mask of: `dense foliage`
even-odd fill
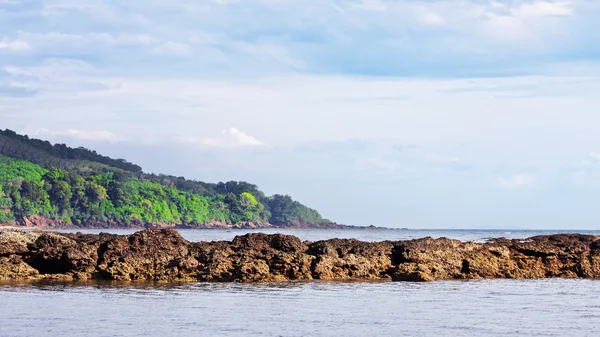
[[[270,222],[275,225],[283,225],[291,223],[295,221],[300,221],[308,223],[321,223],[325,221],[318,212],[294,200],[289,196],[275,195],[266,200],[266,203],[269,209],[272,213],[272,217],[270,218]]]
[[[25,135],[20,135],[10,130],[0,130],[0,153],[16,158],[32,161],[44,167],[57,167],[65,169],[82,169],[91,170],[106,167],[112,167],[135,173],[141,173],[142,169],[140,166],[130,163],[123,159],[113,159],[100,155],[95,152],[82,147],[76,148],[71,148],[63,144],[56,144],[52,145],[50,142],[37,139],[31,139]]]
[[[234,223],[263,221],[281,226],[295,222],[312,224],[324,222],[319,213],[295,201],[291,197],[278,195],[267,197],[255,185],[244,182],[231,182],[211,184],[170,176],[144,174],[138,166],[122,160],[114,160],[83,148],[72,149],[62,145],[56,145],[22,136],[8,130],[0,132],[0,223],[13,223],[22,219],[37,216],[84,226],[91,223],[120,224],[138,223],[143,224],[181,224],[196,225],[214,222]]]

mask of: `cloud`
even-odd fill
[[[0,52],[4,50],[4,51],[17,52],[27,51],[31,49],[31,47],[27,42],[20,40],[3,40],[5,41],[0,41]]]
[[[600,163],[600,153],[593,151],[591,151],[588,155],[589,160],[593,163],[595,164]]]
[[[205,146],[219,148],[227,148],[250,147],[264,146],[264,143],[242,131],[234,127],[222,131],[220,137],[212,138],[180,138],[182,137],[175,138],[176,141],[191,144],[199,144]]]
[[[377,11],[375,12],[385,11],[387,7],[385,3],[385,1],[377,0],[361,0],[356,4],[352,5],[354,9],[358,9],[368,11]]]
[[[401,163],[395,161],[387,160],[383,158],[371,157],[361,157],[356,159],[355,164],[359,170],[383,173],[387,174],[391,174],[402,168]]]
[[[94,131],[81,130],[73,129],[53,131],[43,128],[38,131],[38,134],[44,135],[59,136],[63,136],[75,139],[87,141],[109,142],[113,143],[118,141],[121,139],[117,135],[109,131],[104,130]]]
[[[71,48],[82,46],[110,46],[114,47],[133,46],[144,46],[153,43],[153,38],[143,33],[130,34],[122,33],[114,33],[102,32],[82,34],[78,33],[50,32],[46,33],[34,33],[23,31],[19,31],[17,35],[23,43],[32,44],[44,48],[51,48],[55,45],[65,45]]]
[[[420,21],[423,25],[434,26],[442,26],[446,24],[446,21],[439,15],[433,12],[427,10],[419,13],[418,17],[419,23]]]
[[[575,165],[571,170],[573,178],[574,178],[579,182],[586,184],[593,182],[597,182],[600,175],[600,153],[591,150],[583,161],[579,165]]]
[[[498,178],[500,183],[502,187],[509,189],[516,189],[525,187],[530,186],[534,184],[538,181],[538,177],[534,174],[524,173],[518,173],[507,177],[502,177],[504,176]]]
[[[0,82],[0,97],[4,97],[21,98],[31,97],[37,94],[38,90],[35,88],[24,86],[17,86],[9,84],[7,85]]]
[[[192,53],[192,49],[189,45],[173,41],[169,41],[156,47],[152,50],[156,53],[161,54],[180,56],[188,56]]]
[[[272,44],[260,43],[253,44],[249,43],[237,43],[231,46],[237,51],[245,54],[259,62],[263,63],[277,63],[287,68],[297,69],[306,68],[304,61],[297,59],[291,54],[289,49],[284,46]]]
[[[14,6],[0,17],[5,32],[12,32],[3,40],[4,48],[22,48],[26,43],[36,56],[2,63],[9,65],[41,62],[50,57],[80,58],[116,72],[142,74],[147,76],[164,75],[243,78],[288,73],[445,77],[474,76],[537,72],[542,64],[530,58],[538,56],[548,63],[582,59],[582,55],[597,55],[597,49],[592,32],[599,28],[597,22],[598,7],[587,1],[459,1],[359,0],[349,1],[327,0],[323,3],[313,0],[268,1],[259,0],[216,2],[173,1],[168,3],[133,0],[126,2],[89,1],[82,3],[70,1],[52,1],[41,6]],[[179,57],[178,63],[162,56]]]
[[[458,157],[454,156],[447,155],[443,155],[436,153],[428,153],[426,156],[426,160],[429,162],[437,164],[450,164],[457,163],[461,160]]]
[[[573,14],[572,3],[564,1],[553,2],[547,1],[537,1],[530,3],[524,3],[517,7],[512,10],[512,15],[525,16],[553,16],[557,17],[562,16],[570,16]]]
[[[576,167],[581,170],[590,169],[599,169],[600,167],[600,153],[594,151],[590,151],[587,156],[581,163],[581,164]]]

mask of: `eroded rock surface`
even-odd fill
[[[600,237],[571,234],[532,237],[526,240],[495,239],[485,243],[463,242],[444,238],[438,239],[426,238],[408,241],[367,243],[355,240],[335,239],[310,243],[288,235],[249,234],[237,237],[232,241],[190,243],[176,231],[168,229],[148,229],[134,234],[121,236],[109,234],[91,235],[10,230],[0,231],[0,279],[84,279],[125,280],[244,282],[279,282],[297,280],[371,280],[422,281],[493,278],[600,278]]]

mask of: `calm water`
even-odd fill
[[[430,236],[434,238],[446,237],[466,241],[485,241],[491,238],[505,237],[508,238],[527,238],[532,236],[553,234],[560,233],[578,233],[594,235],[600,235],[600,230],[593,231],[577,230],[291,230],[273,229],[267,230],[264,229],[260,230],[179,230],[183,237],[192,242],[207,241],[232,240],[235,236],[250,233],[265,233],[269,234],[282,233],[297,236],[303,240],[314,241],[336,238],[353,238],[366,241],[405,240],[420,238]],[[135,232],[135,230],[78,230],[80,232],[91,234],[97,234],[101,232],[108,232],[118,234],[130,234]],[[60,230],[63,232],[77,232],[77,230]]]
[[[487,280],[483,281],[459,281],[422,284],[384,282],[380,283],[328,283],[322,282],[248,285],[240,284],[172,284],[168,285],[107,283],[0,283],[0,337],[67,336],[360,336],[600,336],[600,281],[580,280]],[[352,237],[368,241],[408,239],[427,236],[479,241],[498,236],[522,238],[540,234],[549,234],[555,231],[307,231],[284,231],[310,241],[335,237]],[[182,235],[192,241],[229,239],[250,231],[200,230],[183,230]]]
[[[332,336],[598,336],[600,332],[600,282],[585,280],[551,280],[529,281],[494,280],[466,282],[439,282],[428,284],[394,283],[321,283],[250,285],[228,284],[194,284],[165,286],[71,285],[0,285],[0,337],[62,336]]]

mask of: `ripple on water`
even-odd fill
[[[492,280],[460,282],[447,281],[424,284],[383,282],[351,283],[320,282],[273,284],[210,284],[206,283],[184,284],[118,284],[105,282],[74,284],[47,283],[7,284],[0,286],[0,336],[7,337],[65,335],[92,336],[334,336],[496,336],[500,335],[523,336],[597,336],[600,332],[600,282],[585,280],[553,280]]]
[[[338,238],[356,239],[369,242],[390,240],[395,241],[416,239],[426,237],[440,238],[445,237],[458,240],[484,242],[492,238],[505,237],[509,239],[524,239],[533,236],[575,232],[583,234],[600,235],[600,231],[584,230],[513,230],[509,231],[503,230],[435,230],[420,229],[410,230],[315,230],[281,229],[241,230],[222,230],[182,229],[178,232],[186,239],[193,242],[204,241],[214,241],[231,240],[236,236],[251,233],[265,233],[269,234],[282,233],[296,236],[303,240],[315,241]],[[85,230],[58,230],[62,232],[82,232],[88,234],[97,234],[101,232],[109,232],[122,235],[133,233],[137,230],[91,229]]]

